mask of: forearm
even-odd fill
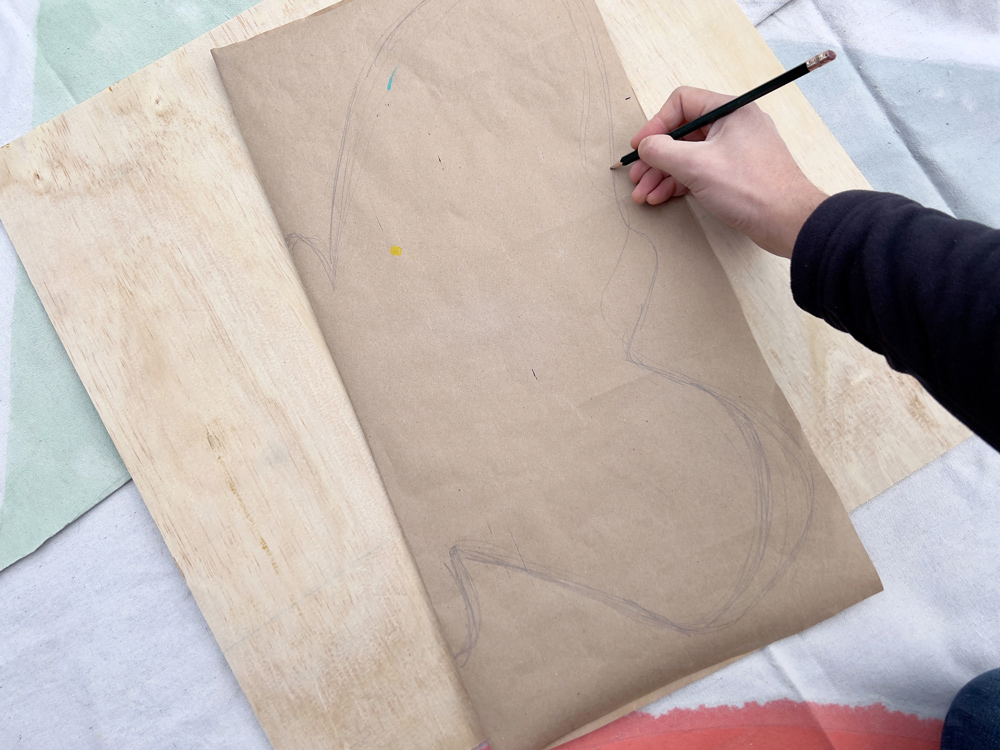
[[[892,367],[917,377],[934,397],[993,446],[1000,447],[1000,232],[972,222],[960,221],[895,195],[858,191],[835,195],[821,204],[801,227],[792,256],[792,292],[799,305],[885,356]]]

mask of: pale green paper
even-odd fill
[[[22,267],[18,261],[12,326],[11,403],[4,502],[0,509],[0,567],[5,567],[29,553],[130,478],[71,364]]]

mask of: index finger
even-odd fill
[[[694,120],[735,98],[731,96],[699,88],[680,86],[672,92],[658,113],[651,118],[636,134],[631,141],[632,148],[637,148],[640,141],[651,135],[669,133],[686,123]]]

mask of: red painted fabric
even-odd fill
[[[659,716],[636,712],[578,739],[560,746],[560,750],[727,750],[737,748],[752,748],[762,750],[938,750],[943,721],[888,710],[881,704],[859,707],[780,700],[761,705],[752,703],[739,707],[723,707],[673,710]]]

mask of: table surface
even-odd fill
[[[1000,663],[993,613],[997,604],[1000,459],[978,440],[973,439],[856,511],[852,517],[883,578],[887,592],[807,632],[779,643],[622,721],[614,731],[664,735],[696,726],[707,732],[722,721],[719,707],[728,707],[725,721],[749,727],[781,721],[807,731],[875,731],[886,723],[880,711],[902,712],[897,719],[914,742],[929,742],[956,688],[975,674]],[[0,645],[0,741],[10,747],[92,746],[263,747],[269,746],[137,493],[130,483],[25,559],[0,573],[0,591],[8,605],[0,614],[1,632],[14,634]],[[940,1],[914,9],[905,1],[747,2],[742,5],[784,64],[794,65],[827,45],[845,53],[844,63],[803,81],[800,86],[876,189],[898,191],[961,216],[1000,225],[1000,197],[990,189],[990,161],[983,146],[1000,111],[1000,69],[985,52],[997,44],[996,9],[988,2],[966,3],[960,13]],[[0,141],[30,126],[30,111],[52,111],[59,103],[37,101],[47,61],[35,52],[46,47],[44,35],[72,33],[39,21],[37,4],[23,0],[0,3],[0,18],[19,21],[14,43],[0,46],[0,68],[13,72],[0,83]],[[141,44],[130,23],[134,3],[120,2],[116,15],[102,8],[99,27],[78,30],[98,39],[116,35],[125,42],[106,53],[117,73],[130,63],[121,48]],[[190,25],[190,17],[177,21],[167,11],[154,22],[165,28]],[[591,735],[580,746],[613,747],[616,739]],[[147,62],[132,48],[133,69]],[[869,708],[837,713],[836,706]],[[225,3],[203,3],[216,13]],[[12,326],[0,313],[0,328]]]

